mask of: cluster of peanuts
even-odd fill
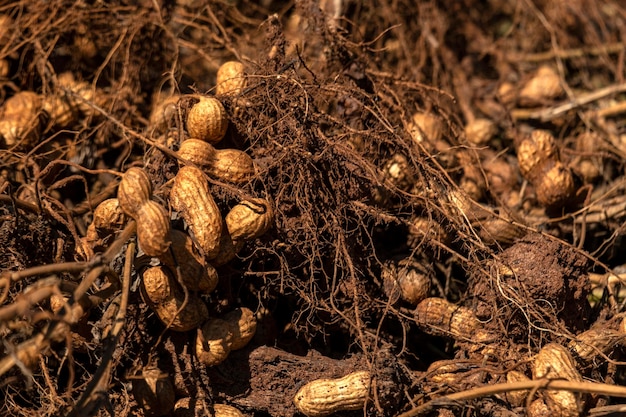
[[[174,178],[167,183],[159,200],[155,198],[152,179],[144,168],[133,166],[125,171],[118,186],[117,197],[103,201],[94,211],[94,217],[84,240],[84,251],[88,257],[96,250],[106,247],[107,242],[132,219],[136,222],[137,243],[143,253],[154,260],[151,265],[141,271],[140,291],[145,301],[167,328],[174,331],[185,332],[197,329],[195,356],[208,367],[218,365],[226,359],[230,351],[243,348],[255,335],[256,321],[254,313],[246,307],[237,308],[220,318],[210,317],[208,308],[200,295],[212,293],[218,285],[218,274],[216,268],[233,260],[246,243],[260,237],[273,226],[274,212],[271,202],[264,198],[244,198],[223,215],[211,192],[209,178],[235,185],[250,181],[256,174],[256,167],[252,158],[243,151],[236,149],[217,149],[213,146],[221,141],[227,131],[228,118],[221,102],[215,97],[194,95],[159,104],[155,112],[166,112],[169,105],[180,100],[190,100],[194,103],[187,112],[186,127],[188,138],[181,142],[176,153],[179,163],[179,168]],[[227,62],[218,73],[218,94],[238,94],[246,83],[241,63]],[[186,231],[173,228],[171,211],[184,220]],[[162,407],[152,407],[150,415],[161,415]]]
[[[623,339],[624,332],[623,325],[620,329],[592,328],[579,334],[565,346],[554,342],[544,345],[530,360],[530,371],[532,379],[520,370],[511,370],[507,372],[506,378],[509,383],[545,379],[558,379],[574,382],[582,382],[583,378],[578,369],[584,369],[595,363],[602,357],[609,354],[615,349],[618,340]],[[452,303],[442,298],[430,297],[421,301],[417,306],[415,314],[419,327],[425,332],[432,335],[449,337],[457,342],[473,345],[469,350],[482,355],[488,355],[492,349],[492,344],[498,336],[486,330],[472,309]],[[530,403],[527,412],[529,416],[536,417],[549,415],[578,416],[585,407],[586,397],[567,390],[547,390]],[[426,372],[432,382],[436,382],[440,386],[458,386],[465,382],[476,385],[476,381],[464,380],[478,375],[466,369],[455,360],[439,360],[432,363]],[[530,391],[514,391],[506,394],[506,401],[515,406],[524,406]]]

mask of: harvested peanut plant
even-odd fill
[[[0,8],[0,328],[0,416],[404,416],[585,416],[621,412],[626,403],[625,350],[626,175],[626,7],[618,0],[552,2],[545,0],[496,1],[251,1],[167,0],[141,1],[24,0],[4,2]]]

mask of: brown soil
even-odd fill
[[[0,256],[0,416],[208,415],[214,404],[229,404],[249,416],[299,416],[293,397],[305,384],[320,378],[340,378],[356,371],[369,371],[371,382],[358,410],[337,410],[337,415],[513,416],[543,408],[547,415],[599,415],[624,406],[624,294],[619,288],[626,276],[624,226],[626,207],[624,172],[626,158],[625,83],[626,7],[618,0],[530,1],[329,1],[174,0],[126,1],[20,0],[0,6]],[[244,306],[255,313],[257,328],[252,340],[217,366],[206,366],[196,357],[196,330],[176,333],[160,320],[140,291],[144,269],[162,263],[138,249],[136,228],[143,224],[121,217],[95,231],[94,212],[101,202],[115,197],[121,177],[130,167],[142,167],[150,177],[154,200],[169,213],[169,226],[196,238],[168,199],[173,179],[184,162],[177,153],[188,135],[187,115],[200,95],[216,96],[226,109],[229,128],[216,149],[236,149],[254,160],[254,173],[238,184],[206,170],[210,191],[223,217],[242,199],[263,198],[275,209],[269,230],[242,243],[232,260],[201,258],[215,267],[220,283],[207,295],[180,286],[180,293],[201,300],[212,320]],[[575,369],[545,376],[570,383],[564,391],[582,392],[571,405],[553,399],[542,376],[534,375],[536,354],[551,342],[566,347]],[[245,87],[232,93],[216,90],[218,68],[228,60],[243,63]],[[551,148],[532,141],[540,130],[553,138]]]

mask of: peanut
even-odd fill
[[[40,116],[41,105],[42,101],[40,96],[34,92],[26,91],[22,91],[17,93],[6,101],[0,111],[0,145],[3,147],[17,147],[21,149],[28,150],[32,148],[39,140],[41,135],[42,123]]]
[[[430,113],[418,112],[413,115],[411,121],[409,124],[409,132],[414,141],[420,143],[429,142],[433,144],[438,142],[442,139],[443,131],[443,124],[440,118]]]
[[[531,106],[543,104],[547,101],[558,97],[563,94],[563,89],[561,86],[560,77],[552,67],[544,65],[539,67],[535,73],[524,85],[519,95],[519,101],[521,105]]]
[[[563,205],[572,198],[576,190],[573,176],[571,170],[560,161],[554,138],[549,132],[536,130],[518,144],[517,149],[520,171],[535,187],[537,199],[540,204],[549,208],[555,208]]]
[[[185,397],[187,398],[182,398],[176,402],[174,409],[174,417],[194,417],[204,415],[205,411],[205,408],[213,411],[212,416],[217,417],[245,417],[242,413],[234,407],[223,404],[204,405],[199,398],[195,398]]]
[[[174,179],[174,183],[170,192],[170,201],[172,208],[179,212],[191,230],[204,256],[210,259],[216,256],[219,251],[219,245],[222,232],[222,218],[218,207],[209,191],[208,183],[200,169],[190,166],[181,167]]]
[[[195,139],[188,139],[182,142],[177,154],[182,158],[202,168],[205,172],[211,176],[224,181],[235,183],[241,183],[246,182],[253,178],[256,172],[256,167],[252,158],[244,152],[236,149],[226,149],[216,150],[210,143]]]
[[[550,132],[543,130],[535,130],[527,137],[520,142],[517,147],[517,153],[520,171],[524,177],[531,177],[535,175],[534,173],[541,169],[541,165],[546,161],[558,158],[558,149],[554,137]]]
[[[164,254],[171,244],[169,234],[170,226],[169,215],[163,206],[150,199],[152,195],[152,185],[146,172],[142,168],[132,167],[124,174],[118,188],[117,196],[120,207],[125,214],[136,220],[137,224],[137,237],[140,248],[149,256],[156,257]]]
[[[147,174],[143,169],[135,167],[130,167],[124,174],[118,188],[118,198],[121,209],[128,215],[134,218],[140,210],[144,203],[150,199],[152,195],[152,184]]]
[[[175,229],[170,230],[171,251],[165,253],[160,259],[170,270],[174,271],[180,269],[182,284],[186,286],[189,290],[196,291],[207,294],[214,290],[218,283],[218,277],[217,272],[213,266],[206,263],[204,257],[199,254],[192,239],[185,233]]]
[[[505,393],[505,397],[510,404],[516,407],[523,405],[528,395],[528,391],[524,390],[518,391],[513,391]],[[516,370],[510,370],[506,375],[506,379],[508,383],[522,382],[531,380],[524,373]]]
[[[442,298],[433,297],[425,299],[418,304],[416,310],[416,314],[417,324],[427,333],[438,336],[446,336],[451,337],[457,340],[471,341],[476,343],[483,342],[490,339],[489,333],[480,328],[481,326],[480,322],[472,310],[466,307],[456,305]]]
[[[148,268],[142,272],[141,290],[143,297],[146,302],[158,316],[160,320],[172,330],[182,332],[190,330],[197,327],[208,318],[208,310],[203,301],[192,293],[189,293],[185,305],[185,294],[173,277],[172,273],[165,266],[157,266]]]
[[[259,198],[252,198],[241,202],[232,208],[226,216],[225,220],[228,230],[233,241],[242,241],[254,239],[266,233],[273,223],[274,215],[274,211],[268,200]]]
[[[177,153],[179,157],[192,163],[204,169],[211,166],[216,157],[217,151],[210,143],[198,139],[190,138],[182,142]]]
[[[224,320],[215,318],[208,321],[202,325],[197,334],[195,352],[196,356],[201,362],[207,366],[215,366],[223,362],[229,356],[233,336],[230,325]]]
[[[220,101],[216,98],[203,96],[194,96],[199,101],[192,106],[187,115],[187,130],[191,138],[197,138],[208,142],[214,144],[220,141],[224,136],[228,127],[228,119],[226,115],[226,111]]]
[[[568,347],[575,355],[579,362],[586,364],[596,363],[596,360],[604,355],[608,355],[617,347],[624,336],[618,331],[610,328],[600,327],[598,329],[594,328],[587,330],[576,336],[576,338],[569,342]]]
[[[417,304],[428,297],[430,290],[433,277],[433,272],[422,263],[406,257],[398,262],[393,261],[389,261],[384,264],[382,272],[383,288],[393,303],[400,297],[405,301],[413,305]]]
[[[497,132],[497,127],[491,120],[483,118],[478,118],[468,123],[465,127],[465,135],[466,139],[471,145],[482,146],[488,145]]]
[[[337,379],[320,379],[312,381],[303,386],[296,394],[294,398],[294,403],[297,409],[308,417],[324,417],[338,412],[345,411],[361,410],[365,407],[365,403],[368,397],[370,385],[370,373],[367,371],[357,371]]]
[[[574,170],[578,173],[585,183],[592,183],[599,179],[606,170],[605,165],[601,156],[601,146],[602,140],[599,134],[595,132],[583,132],[576,139],[575,147],[576,151],[580,153],[571,164]]]
[[[223,317],[230,327],[233,335],[230,348],[232,350],[239,350],[246,346],[255,335],[257,324],[255,315],[251,310],[245,307],[242,307],[234,310],[228,313]]]
[[[415,182],[414,173],[412,170],[411,165],[406,156],[400,153],[394,153],[391,157],[385,164],[383,168],[383,180],[403,191],[408,191]]]
[[[111,198],[101,202],[94,211],[92,223],[88,227],[86,235],[87,239],[94,242],[105,239],[117,231],[122,229],[126,221],[126,217],[120,206],[118,198]]]
[[[244,183],[249,181],[256,175],[256,166],[253,160],[249,155],[242,151],[237,149],[224,149],[216,151],[216,156],[213,162],[207,169],[208,174],[221,180],[233,183]]]
[[[198,332],[196,340],[196,355],[201,362],[208,366],[215,366],[222,362],[227,358],[230,351],[240,349],[247,345],[254,335],[256,331],[256,319],[254,313],[248,308],[242,307],[227,314],[221,319],[211,319],[205,323]]]
[[[583,380],[581,376],[576,368],[574,360],[566,348],[555,343],[551,343],[544,346],[535,357],[532,371],[533,379],[540,379],[544,378],[553,379],[564,379],[570,381],[582,382]],[[544,399],[547,406],[551,411],[552,415],[567,417],[572,417],[579,416],[579,410],[582,409],[578,396],[574,393],[570,391],[560,390],[546,390]]]
[[[236,61],[228,61],[221,65],[217,72],[216,81],[216,95],[237,95],[241,94],[246,85],[247,80],[246,79],[243,64]]]

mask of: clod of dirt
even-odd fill
[[[263,346],[252,351],[249,356],[250,382],[250,391],[245,397],[230,399],[233,403],[242,408],[250,408],[267,412],[270,416],[283,417],[291,417],[298,412],[292,402],[284,400],[288,398],[293,398],[296,393],[304,384],[320,378],[338,378],[358,370],[366,370],[368,364],[359,354],[339,361],[322,355],[315,351],[311,351],[307,356],[298,356],[274,348]],[[377,359],[377,364],[373,375],[376,380],[377,395],[371,398],[376,398],[376,404],[371,403],[372,406],[381,407],[388,411],[397,407],[400,393],[397,388],[401,385],[396,371],[397,363],[391,354],[381,354]]]
[[[532,234],[522,239],[495,259],[484,261],[485,269],[474,273],[470,281],[470,293],[474,295],[474,300],[478,317],[489,321],[486,326],[493,326],[498,330],[507,332],[507,337],[524,344],[531,333],[537,335],[537,331],[550,330],[576,333],[584,329],[592,319],[591,308],[587,300],[590,289],[587,272],[589,261],[570,246],[539,234]]]

